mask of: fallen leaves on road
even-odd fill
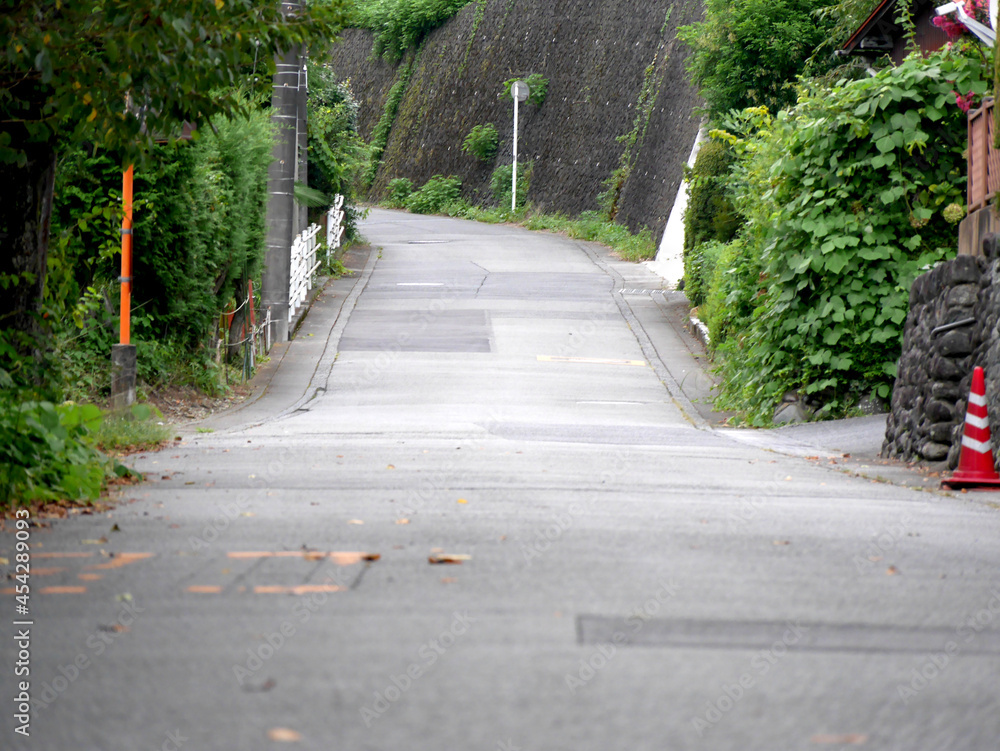
[[[786,546],[791,544],[792,543],[788,540],[775,540],[772,544],[776,546]]]
[[[463,498],[459,498],[457,501],[457,503],[462,504],[467,504],[468,502],[467,500]]]
[[[352,519],[347,521],[347,524],[361,525],[365,524],[363,520],[356,519]]]
[[[894,565],[890,565],[886,571],[886,575],[896,575],[900,572],[899,571]]]
[[[410,519],[406,518],[400,518],[395,521],[396,526],[397,525],[405,525],[410,524]]]
[[[372,562],[380,560],[381,556],[379,553],[363,553],[361,557],[363,561],[367,561]]]
[[[388,466],[387,464],[387,469],[392,470],[396,469],[395,468],[395,466],[391,464],[389,464]]]
[[[443,577],[442,579],[441,577],[441,582],[445,584],[455,583],[459,580],[458,579],[454,577]]]
[[[432,564],[460,564],[467,560],[471,560],[471,555],[465,554],[454,554],[437,553],[429,555],[428,562]]]
[[[280,742],[299,742],[302,738],[301,734],[294,730],[287,728],[273,728],[267,731],[267,736],[269,740]]]
[[[119,623],[114,624],[102,624],[98,626],[98,630],[105,632],[119,633],[128,632],[130,628]]]
[[[81,540],[81,544],[106,544],[108,541],[107,537],[102,537],[98,539],[87,539]]]

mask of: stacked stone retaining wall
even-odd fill
[[[904,331],[903,353],[900,357],[882,456],[931,462],[945,462],[951,469],[957,466],[973,368],[978,365],[986,370],[988,403],[992,431],[996,435],[1000,413],[1000,343],[997,336],[997,241],[990,235],[983,243],[984,256],[963,255],[941,264],[915,281],[910,292],[910,309]]]

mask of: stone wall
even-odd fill
[[[625,146],[618,139],[636,128],[637,109],[644,87],[655,93],[655,103],[620,197],[618,221],[637,231],[647,225],[657,238],[662,233],[700,124],[697,97],[684,72],[686,50],[676,37],[677,26],[702,20],[702,0],[627,0],[613,4],[590,0],[484,0],[466,6],[457,16],[429,36],[420,50],[372,188],[373,198],[383,197],[389,180],[406,176],[419,186],[436,173],[461,177],[465,197],[474,203],[491,204],[490,178],[495,166],[511,163],[513,103],[501,94],[505,80],[537,73],[549,80],[547,97],[540,108],[530,104],[520,107],[519,160],[535,162],[528,199],[544,211],[571,214],[597,209],[604,183],[620,165]],[[347,32],[331,52],[330,63],[340,78],[350,78],[352,90],[361,105],[359,128],[368,139],[382,113],[387,94],[398,73],[398,67],[371,58],[372,34],[356,30]],[[493,123],[501,136],[497,159],[486,165],[461,150],[463,141],[473,126]]]
[[[915,281],[910,291],[910,308],[904,331],[903,353],[900,357],[882,456],[946,463],[951,469],[957,466],[973,367],[979,365],[985,368],[992,431],[996,435],[1000,413],[1000,345],[996,333],[997,242],[993,235],[983,241],[984,256],[961,255],[938,266]]]

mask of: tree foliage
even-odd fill
[[[20,147],[25,140],[33,142],[82,140],[101,144],[135,159],[157,135],[174,135],[183,121],[204,125],[213,115],[245,113],[247,104],[236,91],[242,66],[250,63],[255,53],[267,59],[279,49],[331,40],[342,25],[341,4],[327,0],[311,2],[296,14],[283,20],[278,3],[253,0],[90,0],[86,2],[47,2],[24,0],[5,4],[0,20],[0,38],[5,40],[0,63],[0,114],[4,123],[0,138],[0,162],[24,162],[25,156]]]
[[[680,27],[677,36],[692,49],[687,64],[688,73],[705,101],[710,118],[716,120],[729,111],[765,105],[772,113],[795,102],[794,83],[798,74],[817,74],[831,66],[821,59],[808,63],[815,49],[828,39],[833,22],[830,18],[818,18],[814,12],[828,4],[828,0],[707,0],[704,21]]]
[[[308,122],[309,186],[323,193],[328,197],[338,194],[345,196],[346,229],[349,237],[356,235],[357,202],[356,187],[370,163],[370,149],[358,132],[358,120],[359,106],[350,89],[350,81],[338,81],[331,69],[316,65],[310,72],[310,84],[308,104]]]
[[[8,251],[0,255],[0,287],[9,291],[0,301],[0,325],[24,332],[31,328],[43,290],[56,151],[84,141],[108,149],[126,163],[140,160],[157,138],[177,136],[182,122],[205,126],[214,116],[245,114],[248,106],[234,85],[255,55],[269,61],[276,50],[333,39],[343,19],[340,0],[315,0],[302,7],[297,1],[282,4],[298,10],[285,19],[278,3],[237,0],[96,0],[86,2],[7,1],[0,19],[0,163],[7,164],[6,200],[0,201],[0,236],[7,237]]]

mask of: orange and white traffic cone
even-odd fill
[[[955,489],[985,486],[1000,486],[1000,475],[996,472],[991,440],[991,433],[988,420],[984,372],[982,368],[977,366],[974,370],[962,440],[962,446],[958,468],[950,478],[942,480],[942,486]]]

